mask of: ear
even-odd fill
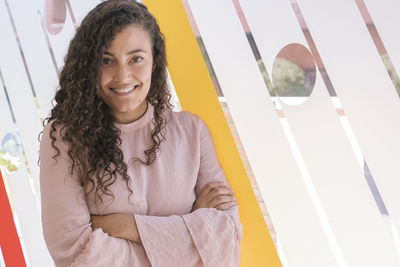
[[[153,64],[152,69],[152,71],[153,73],[156,67],[156,64]]]

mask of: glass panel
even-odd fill
[[[309,195],[305,186],[274,107],[254,56],[234,7],[231,1],[188,1],[218,78],[232,116],[254,173],[276,229],[278,239],[291,266],[336,266],[335,260]],[[299,215],[303,220],[298,220]],[[319,252],[317,256],[315,251]]]
[[[336,91],[342,103],[351,127],[360,146],[363,154],[383,200],[398,232],[400,228],[400,195],[397,190],[400,186],[400,170],[397,163],[400,151],[400,125],[397,114],[400,114],[400,101],[373,42],[366,28],[356,4],[352,1],[326,2],[322,3],[308,0],[297,0],[307,22],[310,31],[317,46]],[[380,266],[383,262],[375,263]],[[394,240],[399,238],[394,236]]]

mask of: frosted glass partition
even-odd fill
[[[395,168],[394,161],[399,151],[398,129],[399,99],[355,3],[350,1],[321,2],[309,1],[274,1],[230,0],[220,1],[188,0],[191,10],[243,144],[267,206],[279,240],[289,266],[400,266],[397,234],[399,205],[398,183],[399,171]],[[271,80],[274,64],[281,49],[290,44],[299,44],[311,50],[304,34],[310,34],[325,66],[333,86],[329,91],[319,71],[311,95],[298,105],[287,105],[279,99],[272,98],[283,117],[280,124],[273,120],[278,120],[268,92],[274,91],[264,85],[256,58],[264,63],[267,77]],[[370,168],[378,189],[376,196],[364,175],[363,155]],[[381,196],[396,227],[387,223],[387,214],[382,214],[377,200]],[[295,204],[296,210],[283,203],[288,202],[287,195],[294,196],[300,193],[305,195]],[[301,221],[292,218],[300,210],[308,210],[315,216],[301,216]],[[296,3],[300,11],[304,9],[304,21],[296,18]],[[330,256],[321,258],[314,252],[323,250]],[[293,159],[292,152],[300,169],[289,164]],[[292,178],[301,176],[299,184],[293,184]],[[306,246],[298,246],[295,240],[306,242]],[[279,71],[288,73],[294,70],[288,67]],[[318,236],[317,240],[305,237],[303,230],[314,238]],[[398,41],[397,35],[392,30],[390,37]],[[276,126],[284,130],[274,134]],[[286,173],[288,168],[293,168],[289,177]],[[351,139],[352,128],[357,139]],[[282,159],[276,156],[277,151],[283,154]],[[302,231],[295,229],[300,223]],[[285,150],[289,143],[292,150]],[[274,175],[280,176],[279,184]],[[311,198],[311,203],[307,203],[306,198]],[[319,64],[319,69],[324,71],[323,66]],[[358,143],[361,147],[361,161]],[[308,230],[310,226],[318,231]],[[257,47],[255,52],[252,39]]]
[[[398,167],[398,159],[400,155],[400,141],[398,137],[400,133],[400,122],[398,118],[400,111],[400,100],[382,62],[377,50],[374,45],[354,2],[346,1],[336,1],[335,4],[300,0],[299,5],[309,26],[310,31],[313,35],[330,76],[357,139],[389,213],[396,226],[398,233],[400,228],[400,195],[398,191],[400,184],[400,171]],[[395,30],[392,34],[393,38],[399,38]],[[337,36],[346,41],[331,37]]]
[[[400,38],[398,37],[398,33],[400,22],[400,18],[398,15],[400,8],[400,1],[396,0],[385,1],[384,5],[381,1],[371,0],[364,0],[365,4],[371,16],[373,22],[384,44],[384,45],[398,75],[400,71]]]
[[[27,64],[27,69],[29,72],[35,92],[38,98],[41,112],[43,117],[46,117],[51,108],[51,101],[54,96],[55,89],[57,84],[57,70],[54,68],[49,50],[41,24],[41,18],[37,12],[36,8],[35,1],[28,1],[15,0],[11,1],[8,1],[11,13],[13,18],[20,42],[21,47]],[[8,16],[3,19],[8,20]],[[15,38],[16,37],[9,37],[15,39]],[[20,75],[23,73],[17,73]]]
[[[19,167],[16,172],[9,173],[2,168],[2,174],[6,180],[8,185],[12,206],[19,220],[21,238],[21,242],[24,249],[25,261],[31,264],[30,266],[38,266],[49,267],[53,266],[52,260],[46,248],[42,234],[40,215],[37,204],[37,199],[32,190],[31,184],[22,154],[17,155]],[[15,129],[7,102],[5,93],[3,89],[3,84],[0,79],[0,112],[1,116],[0,131],[0,143],[2,143],[3,139],[6,134],[12,134],[18,139],[18,135]],[[0,16],[2,10],[1,1],[0,3]]]
[[[74,16],[78,25],[79,25],[82,20],[91,9],[101,2],[100,0],[87,0],[83,1],[79,0],[69,0],[69,2],[74,13]]]
[[[282,107],[304,159],[317,191],[323,207],[329,218],[340,248],[346,260],[350,266],[374,266],[382,264],[382,259],[393,259],[388,261],[388,265],[397,262],[397,258],[390,232],[384,223],[358,163],[335,108],[320,74],[318,73],[313,92],[306,102],[298,106],[286,105],[282,102]],[[308,47],[298,21],[289,1],[262,1],[240,1],[242,7],[263,60],[267,67],[267,72],[272,73],[270,67],[274,61],[278,50],[289,43],[300,43]],[[279,25],[266,31],[264,25]],[[269,10],[269,15],[265,16],[265,10]],[[288,67],[285,72],[291,72]],[[273,7],[272,11],[269,7]]]
[[[230,0],[218,1],[188,1],[218,78],[248,157],[266,203],[283,248],[287,258],[298,266],[335,266],[335,259],[326,236],[314,208],[311,198],[303,181],[286,138],[263,80],[233,5]],[[304,248],[302,252],[298,247]]]
[[[4,2],[0,2],[0,32],[3,37],[2,42],[2,49],[0,49],[0,67],[4,81],[4,84],[7,88],[9,99],[14,111],[15,118],[19,126],[20,134],[28,161],[28,165],[32,175],[35,190],[38,195],[39,191],[39,173],[37,164],[39,145],[37,138],[42,128],[39,114],[35,104],[27,74],[21,54]],[[1,139],[4,134],[3,132]]]

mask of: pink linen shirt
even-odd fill
[[[129,183],[133,192],[128,201],[129,193],[124,180],[118,175],[114,184],[108,188],[114,193],[114,199],[103,194],[103,201],[96,206],[94,202],[94,190],[85,197],[83,188],[76,175],[69,175],[71,162],[67,154],[67,145],[60,141],[58,131],[56,144],[61,154],[54,161],[53,156],[57,153],[52,147],[49,135],[51,123],[45,125],[40,146],[40,176],[43,232],[46,243],[52,257],[57,266],[153,266],[157,267],[194,266],[240,266],[240,245],[242,234],[242,227],[240,223],[237,206],[225,211],[219,211],[213,208],[202,208],[190,213],[197,195],[206,184],[217,181],[225,181],[225,175],[218,161],[211,136],[206,125],[199,117],[188,112],[178,112],[166,111],[167,122],[165,134],[166,140],[162,142],[157,158],[153,164],[146,166],[130,160],[135,157],[145,158],[143,152],[152,144],[151,135],[154,107],[149,105],[148,111],[138,120],[129,124],[115,124],[121,131],[121,149],[128,167]],[[104,215],[112,213],[125,213],[134,214],[142,244],[110,236],[99,229],[92,229],[89,215]]]

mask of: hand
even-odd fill
[[[238,204],[237,203],[235,197],[233,196],[234,192],[226,182],[214,182],[208,184],[202,189],[197,198],[192,208],[192,212],[200,208],[215,208],[218,210],[226,210]]]
[[[97,228],[101,228],[104,232],[114,237],[127,239],[137,243],[141,243],[139,234],[134,216],[130,214],[116,213],[114,214],[105,215],[101,216],[91,215],[90,220],[92,224],[93,229]]]

